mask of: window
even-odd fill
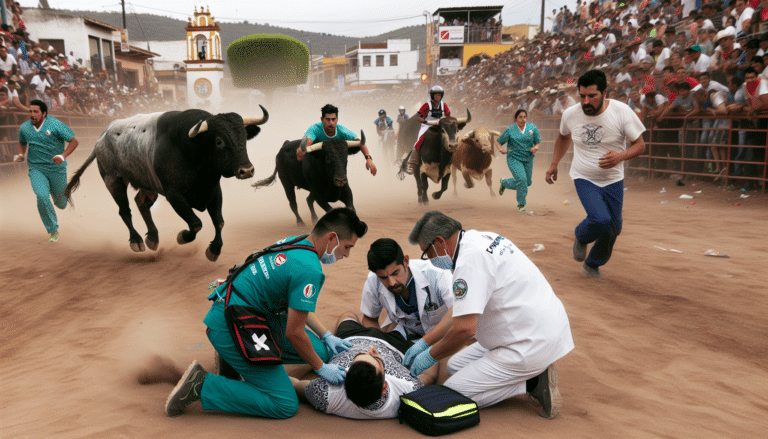
[[[393,54],[391,55],[390,56],[390,61],[389,65],[392,66],[397,66],[398,64],[398,55],[394,54]]]
[[[383,67],[384,65],[384,55],[377,55],[376,58],[376,66],[379,67]]]
[[[371,65],[371,56],[363,56],[363,67],[370,67]]]

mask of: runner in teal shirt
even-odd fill
[[[350,208],[335,208],[320,218],[310,234],[294,244],[311,247],[263,255],[240,272],[231,283],[244,300],[234,294],[230,295],[230,305],[249,306],[268,315],[270,327],[283,339],[283,362],[288,363],[307,363],[324,379],[335,385],[344,381],[345,372],[336,366],[326,363],[332,355],[348,348],[344,341],[330,334],[314,314],[318,297],[325,280],[321,263],[328,264],[348,256],[357,239],[366,233],[367,227]],[[224,376],[208,373],[195,361],[189,368],[170,395],[166,404],[166,414],[178,417],[191,402],[201,400],[203,409],[236,413],[279,419],[291,417],[298,408],[298,400],[292,384],[283,366],[256,366],[244,360],[237,349],[228,330],[224,315],[225,283],[208,296],[214,302],[203,322],[208,327],[207,336],[224,364],[230,366],[240,376]],[[290,242],[294,237],[284,239],[278,243]]]
[[[308,140],[306,146],[312,145],[313,143],[322,142],[330,139],[359,140],[357,135],[343,126],[338,124],[338,108],[330,104],[327,104],[321,108],[321,122],[311,125],[305,133]],[[366,169],[370,171],[373,176],[377,174],[377,169],[368,150],[367,145],[361,145],[361,150],[366,160]],[[297,159],[301,162],[306,153],[297,147]]]
[[[63,210],[67,204],[67,200],[63,193],[67,183],[66,166],[66,159],[77,147],[79,143],[70,128],[52,116],[47,116],[47,105],[39,100],[32,100],[30,104],[30,120],[20,126],[18,136],[19,141],[18,153],[13,159],[18,162],[22,162],[28,147],[27,159],[29,170],[29,176],[33,190],[37,198],[37,203],[40,216],[48,233],[50,242],[56,242],[59,236],[57,218],[53,205]],[[65,149],[65,142],[70,143]]]
[[[518,211],[525,211],[528,188],[532,183],[532,173],[534,153],[538,151],[541,141],[540,133],[535,125],[527,122],[527,112],[521,108],[515,114],[516,123],[508,127],[497,140],[500,145],[507,143],[507,148],[501,150],[502,154],[506,154],[508,166],[512,174],[512,178],[502,179],[499,194],[503,195],[505,189],[516,189]]]

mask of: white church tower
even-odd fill
[[[211,15],[208,8],[204,11],[201,6],[199,12],[195,6],[194,18],[188,18],[188,25],[184,28],[187,32],[187,52],[185,61],[186,67],[187,89],[187,96],[188,104],[194,108],[204,108],[218,109],[222,101],[221,87],[224,71],[224,63],[222,56],[220,33],[220,28]]]

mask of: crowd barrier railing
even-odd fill
[[[18,131],[21,124],[29,120],[29,112],[7,112],[0,117],[0,176],[12,175],[21,172],[25,172],[27,168],[26,161],[19,163],[13,161],[13,157],[18,153]],[[115,118],[107,117],[96,117],[53,114],[57,119],[72,129],[80,144],[77,151],[88,150],[94,147],[95,142],[107,126]]]

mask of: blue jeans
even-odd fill
[[[585,262],[589,265],[595,267],[605,265],[610,258],[617,237],[620,233],[622,228],[623,188],[623,180],[604,187],[600,187],[585,179],[575,179],[574,183],[580,200],[588,216],[575,228],[575,237],[581,244],[588,244],[594,242]]]

